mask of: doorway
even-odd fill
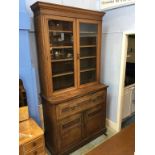
[[[125,70],[124,87],[124,93],[122,103],[122,122],[121,127],[123,128],[127,126],[133,122],[135,122],[135,35],[128,35],[128,45],[127,50],[126,65]]]
[[[117,130],[120,131],[122,127],[123,128],[130,124],[130,123],[135,121],[135,33],[131,32],[125,32],[127,33],[123,33],[122,51],[121,64],[121,69],[120,80],[119,91],[118,104],[117,123]]]

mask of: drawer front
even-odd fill
[[[60,140],[61,138],[60,145],[61,149],[63,149],[63,150],[72,145],[80,141],[82,137],[82,118],[80,114],[76,114],[78,115],[75,115],[69,118],[65,119],[60,122]]]
[[[41,146],[37,148],[36,149],[25,154],[26,155],[45,155],[45,153],[44,146]]]
[[[105,100],[106,92],[104,91],[100,91],[89,95],[83,96],[85,97],[80,97],[77,99],[75,99],[71,101],[61,104],[58,105],[56,109],[57,114],[57,118],[60,119],[64,118],[71,115],[87,109],[97,105],[98,104],[103,103],[101,102],[105,102]]]
[[[105,128],[106,111],[106,109],[105,104],[101,104],[97,106],[87,111],[86,110],[85,116],[85,120],[86,134],[87,136],[91,136],[92,134],[96,134],[95,133],[100,131],[104,128]]]
[[[40,147],[38,146],[44,145],[44,141],[43,136],[39,138],[32,141],[28,143],[23,146],[24,148],[24,152],[26,152],[34,149],[35,148]]]

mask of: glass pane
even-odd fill
[[[54,20],[50,20],[49,23],[49,29],[51,30],[53,30],[64,31],[62,30],[67,31],[73,31],[73,23],[71,22],[66,21]]]
[[[62,76],[55,78],[53,78],[53,89],[56,90],[64,89],[70,87],[72,87],[74,84],[74,78],[73,74],[71,75]]]
[[[96,59],[97,41],[97,32],[98,28],[97,24],[80,23],[80,84],[83,84],[96,81]]]
[[[48,24],[49,26],[49,38],[51,58],[52,68],[53,87],[53,90],[65,89],[66,88],[75,86],[74,85],[74,60],[73,41],[73,22],[56,20],[49,20]]]
[[[61,49],[57,48],[58,49],[52,49],[51,52],[51,56],[52,62],[57,61],[57,62],[63,60],[61,59],[66,59],[69,60],[67,59],[73,60],[73,53],[74,55],[72,47],[70,50],[69,48],[63,49],[65,48]]]
[[[72,33],[62,32],[53,32],[51,33],[50,34],[50,45],[54,47],[61,46],[73,46],[73,37],[72,39],[73,35]]]
[[[85,69],[93,69],[94,68],[95,70],[96,66],[96,59],[94,58],[90,58],[92,59],[84,59],[80,60],[80,69],[81,71]]]
[[[73,73],[74,69],[73,65],[74,67],[73,61],[64,61],[60,62],[56,62],[52,63],[52,75],[54,76],[58,76],[60,74],[71,72]]]
[[[81,82],[80,80],[80,84],[86,84],[84,83],[94,82],[96,79],[96,71],[89,71],[87,72],[81,72],[80,76]]]
[[[86,48],[81,48],[80,51],[80,57],[92,56],[96,56],[96,47],[88,47]]]

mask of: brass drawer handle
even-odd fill
[[[33,147],[35,147],[37,145],[36,142],[33,142]]]
[[[78,106],[78,105],[71,107],[71,110],[75,110]]]
[[[34,155],[37,155],[38,154],[36,150],[34,153]]]

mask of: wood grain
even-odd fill
[[[100,75],[99,63],[100,65],[101,36],[102,18],[104,14],[100,12],[76,8],[72,7],[68,7],[49,3],[37,2],[31,6],[34,13],[34,18],[36,30],[36,34],[38,53],[38,58],[39,70],[41,89],[41,95],[43,106],[45,133],[46,146],[53,155],[66,155],[85,144],[91,140],[102,134],[106,132],[105,119],[106,121],[106,102],[107,86],[100,83],[99,79]],[[80,85],[80,48],[83,46],[80,46],[80,23],[97,24],[98,30],[95,34],[97,41],[95,45],[96,49],[96,55],[89,57],[85,57],[85,59],[96,59],[96,78],[93,82],[87,83]],[[53,66],[51,66],[55,63],[59,63],[63,61],[68,62],[67,59],[61,60],[54,60],[52,63],[50,50],[56,48],[69,48],[73,48],[73,52],[74,70],[73,72],[68,71],[68,74],[74,74],[74,85],[66,88],[54,91],[53,83],[54,79],[60,76],[66,76],[64,72],[59,74],[52,74]],[[52,46],[49,39],[50,35],[49,34],[54,32],[55,33],[59,32],[59,33],[63,32],[68,34],[73,32],[73,46],[62,46]],[[62,28],[60,29],[49,29],[48,24],[48,20],[55,20],[71,22],[73,23],[73,27],[67,30]],[[94,35],[94,32],[83,31],[81,34],[85,33],[88,35]],[[93,48],[95,44],[89,44],[82,47],[85,48],[89,47]],[[85,71],[90,71],[88,70],[82,70]]]
[[[100,155],[104,154],[109,155],[134,155],[135,149],[135,124],[131,124],[130,126],[124,129],[105,142],[94,149],[88,153],[86,154],[89,155]]]
[[[25,155],[29,154],[30,155],[35,153],[37,154],[41,153],[39,154],[45,155],[46,153],[45,149],[44,134],[43,130],[41,129],[33,119],[30,119],[23,121],[19,123],[19,155]]]

